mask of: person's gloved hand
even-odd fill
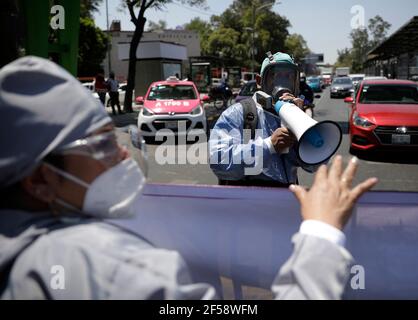
[[[276,152],[280,153],[284,150],[290,147],[296,142],[296,138],[294,134],[289,130],[286,128],[281,127],[281,128],[276,129],[271,136],[271,141],[276,151]]]
[[[289,93],[285,93],[278,99],[281,100],[289,100],[294,104],[300,108],[303,109],[304,103],[305,102],[301,99],[296,97]]]
[[[354,206],[359,197],[374,186],[378,182],[377,178],[369,178],[352,189],[352,183],[358,166],[358,162],[357,158],[353,158],[347,166],[343,173],[342,168],[342,156],[336,156],[329,170],[323,164],[317,171],[313,185],[309,191],[300,186],[293,185],[289,188],[295,195],[301,205],[301,212],[303,220],[316,220],[321,221],[342,230],[350,217]]]

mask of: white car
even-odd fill
[[[123,83],[121,84],[120,84],[118,89],[119,95],[119,99],[121,106],[123,106],[125,98],[127,83]],[[99,100],[99,96],[98,95],[94,90],[94,82],[86,82],[81,84],[87,89],[90,90],[92,94],[95,98]],[[106,94],[105,102],[105,106],[110,107],[110,101],[109,94]],[[133,90],[133,94],[132,101],[134,101],[135,94]]]
[[[350,77],[352,81],[354,86],[358,86],[356,85],[359,84],[363,79],[364,81],[365,75],[366,74],[350,74],[349,77]]]
[[[387,80],[387,77],[381,76],[367,76],[362,80]]]
[[[142,135],[146,137],[155,137],[158,131],[164,129],[169,129],[176,135],[180,130],[185,129],[187,133],[206,133],[207,127],[207,122],[203,102],[207,99],[207,95],[201,99],[198,91],[194,83],[190,81],[182,81],[175,78],[170,78],[165,81],[161,81],[152,83],[144,97],[141,96],[136,98],[136,103],[142,107],[138,115],[138,127],[141,131]]]

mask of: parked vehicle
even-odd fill
[[[121,83],[119,86],[118,90],[119,94],[119,100],[121,105],[125,104],[124,103],[127,85],[127,83]],[[98,100],[100,100],[98,95],[94,90],[94,82],[86,82],[82,83],[82,85],[91,92],[94,97]],[[110,99],[109,94],[106,94],[105,103],[105,107],[110,107]],[[134,100],[135,94],[133,91],[133,99],[131,100]]]
[[[207,95],[200,99],[200,95],[194,83],[190,81],[183,81],[169,77],[167,80],[152,83],[147,91],[146,96],[140,96],[135,99],[136,103],[142,107],[138,116],[138,126],[145,137],[154,137],[159,129],[170,129],[176,135],[183,124],[185,129],[188,133],[192,130],[200,129],[206,132],[207,124],[205,112],[203,106],[203,101],[208,100]]]
[[[345,102],[350,104],[352,109],[349,120],[350,142],[351,140],[350,149],[352,153],[363,152],[382,149],[387,150],[397,150],[404,149],[418,151],[418,86],[415,82],[403,80],[367,80],[362,81],[355,97],[349,97],[345,99]]]
[[[335,73],[336,77],[346,77],[348,76],[350,72],[350,68],[348,67],[338,67],[340,68],[336,68]]]
[[[209,91],[209,98],[215,102],[221,100],[225,102],[229,101],[233,98],[233,93],[231,89],[226,82],[221,82],[220,85],[216,86],[212,86]]]
[[[307,83],[311,88],[314,92],[322,92],[322,88],[320,78],[318,77],[308,77],[307,79]]]
[[[322,74],[323,84],[326,86],[330,86],[332,82],[332,75],[330,74]]]
[[[330,91],[330,98],[339,97],[346,97],[350,95],[354,92],[354,87],[352,81],[349,77],[341,77],[339,78],[335,78],[333,82],[332,83]]]
[[[365,75],[366,74],[350,74],[349,77],[350,77],[352,81],[354,86],[357,86],[363,79],[364,81]]]

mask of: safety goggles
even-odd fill
[[[125,128],[117,129],[120,134],[117,135],[115,130],[110,131],[80,139],[64,146],[53,152],[54,155],[76,155],[89,157],[99,161],[107,167],[111,167],[123,160],[124,154],[123,146],[129,151],[131,155],[139,164],[145,175],[147,171],[147,159],[145,142],[139,130],[135,126],[123,127]]]

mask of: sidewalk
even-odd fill
[[[116,127],[122,127],[130,125],[137,125],[137,121],[139,110],[138,110],[134,108],[134,112],[130,113],[121,114],[113,115],[111,110],[109,107],[109,110],[106,110],[113,121]]]

